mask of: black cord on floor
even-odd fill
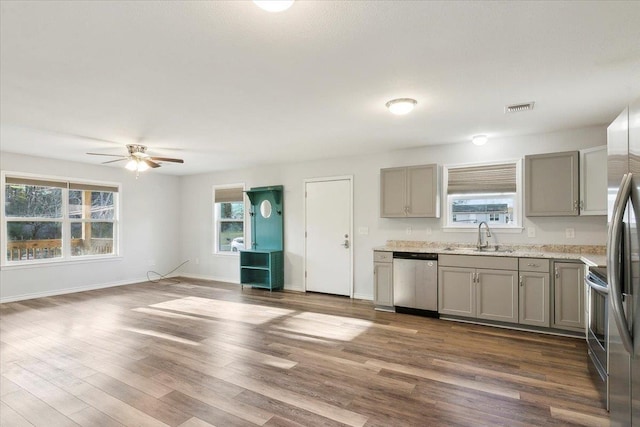
[[[185,264],[189,262],[189,260],[186,260],[169,272],[165,274],[164,275],[154,271],[148,271],[147,274],[147,278],[149,282],[154,283],[158,283],[163,280],[169,281],[170,283],[175,284],[181,283],[181,281],[176,279],[171,279],[166,276],[168,276],[177,270]],[[150,278],[150,274],[154,274],[160,277],[158,280],[153,280]]]

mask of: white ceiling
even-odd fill
[[[148,145],[152,154],[185,158],[185,165],[166,164],[158,172],[180,175],[276,163],[335,157],[419,146],[468,141],[473,134],[484,133],[496,138],[605,124],[612,120],[628,101],[640,95],[640,2],[556,2],[316,1],[299,0],[286,12],[275,14],[262,11],[250,1],[85,1],[1,2],[0,43],[0,148],[5,151],[98,164],[106,158],[85,155],[87,151],[124,155],[124,144],[137,142]],[[384,107],[385,102],[398,96],[418,99],[417,107],[409,116],[392,116]],[[535,100],[533,112],[504,115],[504,105]]]

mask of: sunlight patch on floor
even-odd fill
[[[149,306],[154,308],[174,310],[175,311],[229,321],[234,321],[258,325],[272,321],[280,317],[295,313],[291,310],[283,309],[251,304],[226,301],[196,297],[185,297],[187,298],[178,299],[156,304]]]
[[[166,339],[171,341],[180,343],[199,347],[200,343],[182,338],[176,336],[155,331],[146,329],[142,329],[126,327],[125,328],[121,328],[121,330],[143,335],[151,336],[163,339]]]

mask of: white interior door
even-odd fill
[[[352,182],[351,177],[330,179],[305,181],[305,290],[310,291],[341,295],[352,296]]]

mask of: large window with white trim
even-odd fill
[[[446,207],[446,228],[476,228],[480,222],[486,222],[493,228],[521,228],[521,196],[520,161],[508,161],[499,163],[472,165],[444,166],[444,188],[447,200]]]
[[[38,262],[51,262],[105,256],[116,256],[117,251],[119,215],[118,206],[119,185],[111,183],[84,182],[80,180],[66,180],[55,178],[3,174],[2,221],[3,235],[2,244],[5,248],[5,255],[2,260],[4,265],[23,264]]]
[[[214,253],[236,253],[245,248],[245,239],[244,226],[245,218],[244,185],[235,185],[233,186],[222,186],[214,188]]]

